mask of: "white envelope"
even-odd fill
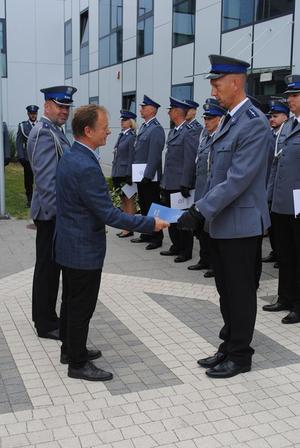
[[[293,196],[294,206],[295,218],[300,217],[300,189],[295,189],[297,190],[293,190]]]
[[[132,167],[132,178],[133,182],[141,182],[141,181],[144,176],[144,174],[147,164],[133,164]],[[157,173],[156,171],[154,178],[153,177],[152,181],[157,181]]]
[[[131,198],[137,191],[137,186],[134,182],[132,185],[125,184],[121,189],[127,197],[127,198]]]
[[[184,198],[180,192],[171,194],[170,196],[171,202],[171,208],[180,209],[186,209],[190,207],[194,204],[194,198],[195,190],[190,190],[190,197],[186,198]]]

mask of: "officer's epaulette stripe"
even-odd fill
[[[192,126],[194,125],[188,124],[186,126],[188,129],[192,129],[194,127]]]
[[[48,123],[44,122],[43,123],[43,128],[47,128],[48,129],[50,127]]]
[[[247,111],[247,114],[249,117],[251,119],[259,117],[259,115],[255,109],[251,108],[250,107]]]

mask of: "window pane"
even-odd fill
[[[119,31],[111,34],[110,37],[110,64],[114,64],[120,62],[122,59],[122,32],[121,30]]]
[[[108,36],[99,40],[99,55],[100,67],[104,67],[109,65],[110,64],[109,47],[110,37]]]
[[[139,0],[138,3],[138,16],[141,16],[152,11],[153,9],[153,0]]]
[[[88,33],[88,11],[86,11],[80,15],[80,41],[81,45],[88,43],[89,36]]]
[[[122,0],[112,0],[111,19],[111,28],[112,30],[118,27],[122,26]]]
[[[69,53],[65,55],[65,79],[71,78],[72,76],[72,53]]]
[[[80,74],[85,73],[89,71],[89,46],[87,45],[80,48]]]
[[[71,21],[69,21],[65,23],[65,53],[72,51],[72,28]]]
[[[281,15],[293,13],[294,7],[294,0],[256,0],[255,11],[255,17],[257,21],[267,19]]]
[[[144,20],[139,21],[138,23],[137,44],[138,52],[138,56],[142,56],[153,52],[153,16],[151,16]]]
[[[132,93],[132,94],[123,95],[122,102],[122,109],[129,110],[134,113],[136,112],[136,94]]]
[[[254,0],[223,0],[223,11],[222,26],[222,30],[225,31],[235,28],[238,28],[244,26],[253,22],[253,14]]]
[[[7,67],[6,48],[6,32],[5,19],[1,19],[0,22],[0,76],[7,77]]]
[[[177,0],[174,2],[173,25],[173,46],[175,46],[189,43],[194,41],[195,27],[195,0]]]
[[[99,35],[100,37],[105,36],[110,33],[110,23],[109,19],[110,15],[110,0],[100,0],[99,5]]]
[[[190,99],[191,101],[193,98],[193,84],[183,84],[179,85],[176,85],[172,86],[171,92],[171,96],[172,96],[175,98],[182,100]]]

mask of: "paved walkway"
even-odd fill
[[[300,325],[284,326],[279,322],[284,313],[269,314],[262,312],[261,306],[272,299],[277,289],[276,270],[270,265],[265,265],[259,292],[257,325],[253,345],[256,350],[252,372],[227,380],[210,380],[196,363],[196,359],[213,353],[218,343],[217,334],[221,323],[218,306],[218,299],[212,279],[204,279],[202,273],[186,270],[190,262],[178,265],[174,264],[172,257],[161,257],[157,251],[145,251],[143,244],[135,245],[117,238],[115,229],[108,230],[108,250],[98,303],[89,334],[90,343],[102,349],[103,357],[96,364],[114,372],[114,381],[106,383],[94,383],[70,379],[66,374],[67,367],[59,363],[59,344],[54,341],[38,339],[32,327],[30,298],[34,256],[35,231],[26,228],[26,221],[0,221],[0,448],[19,447],[53,448],[58,447],[144,448],[157,447],[171,448],[220,447],[300,447]],[[264,252],[268,252],[268,242],[264,240]],[[197,246],[193,261],[197,261]],[[168,247],[167,237],[163,246]]]

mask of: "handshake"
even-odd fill
[[[205,220],[205,218],[198,209],[197,210],[194,204],[193,206],[189,208],[186,212],[184,212],[178,220],[177,222],[177,226],[179,230],[185,230],[192,231],[196,233],[202,230],[204,226]]]

